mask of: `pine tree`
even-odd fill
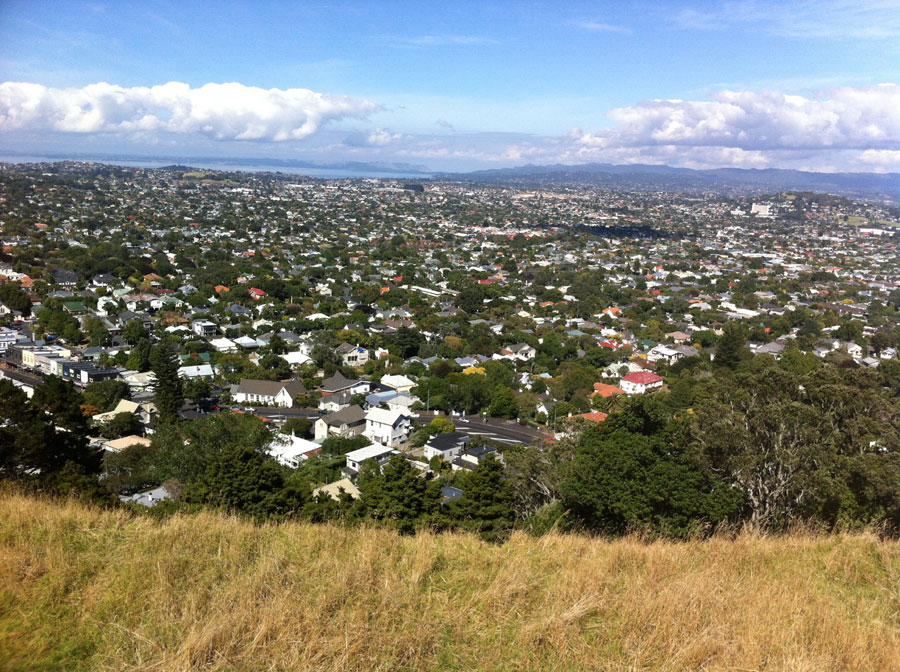
[[[716,365],[732,369],[735,369],[741,360],[741,356],[746,340],[743,329],[738,323],[732,322],[727,324],[723,328],[723,333],[718,342],[715,360]]]
[[[511,486],[505,477],[503,465],[492,455],[488,455],[466,478],[462,496],[448,505],[450,516],[461,528],[477,532],[487,541],[497,542],[506,540],[514,524],[513,493]]]
[[[155,403],[157,408],[159,421],[163,423],[173,423],[177,421],[184,398],[182,381],[178,374],[178,361],[170,344],[163,342],[152,349],[150,357],[151,368],[156,377],[155,388]]]

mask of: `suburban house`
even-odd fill
[[[95,422],[101,423],[105,423],[112,420],[117,415],[123,413],[130,413],[136,416],[141,423],[145,425],[150,423],[155,417],[157,413],[157,407],[151,402],[138,402],[122,399],[112,411],[93,415],[92,418]]]
[[[200,319],[202,320],[197,320],[192,323],[192,331],[199,336],[206,338],[216,335],[217,327],[216,323],[206,320]]]
[[[321,495],[326,495],[336,501],[340,501],[342,492],[354,499],[359,499],[361,494],[359,489],[350,479],[345,477],[337,481],[324,485],[313,490],[312,495],[314,499]]]
[[[343,366],[360,367],[370,360],[368,349],[355,345],[355,346],[348,343],[344,343],[336,348],[336,354],[340,357]]]
[[[364,394],[368,392],[370,388],[370,382],[362,380],[352,380],[348,379],[339,372],[324,380],[321,386],[321,391],[323,395],[328,395],[346,391],[352,394],[362,393]]]
[[[451,465],[453,470],[473,470],[489,455],[494,455],[498,460],[502,461],[502,457],[497,453],[496,449],[490,446],[484,446],[468,447],[456,458],[452,461]]]
[[[663,378],[649,371],[642,371],[629,374],[620,379],[620,387],[628,394],[643,394],[651,390],[662,387],[664,380]]]
[[[379,408],[370,408],[365,415],[365,429],[364,433],[370,440],[379,442],[389,446],[396,446],[406,441],[409,437],[411,430],[411,418],[401,411],[392,411]]]
[[[530,361],[535,358],[537,352],[535,348],[526,343],[519,343],[514,345],[504,346],[501,350],[499,354],[493,357],[499,359],[507,359],[513,361]]]
[[[366,418],[365,413],[360,406],[352,405],[331,414],[318,418],[314,426],[316,440],[325,439],[331,436],[339,436],[345,438],[351,438],[364,432],[366,425]]]
[[[351,405],[351,401],[354,395],[346,391],[335,394],[324,396],[320,398],[318,405],[319,410],[333,413],[343,409]]]
[[[612,396],[626,394],[625,390],[615,385],[605,384],[607,383],[598,382],[593,385],[593,391],[590,396],[592,397],[599,396],[603,398],[607,398]]]
[[[354,478],[359,472],[362,465],[366,460],[372,459],[382,465],[388,458],[399,452],[389,447],[375,443],[375,444],[346,453],[345,458],[346,462],[345,466],[342,470],[347,476]]]
[[[318,453],[321,449],[320,445],[312,441],[290,434],[277,433],[274,437],[266,452],[281,464],[293,468],[297,468],[312,455]]]
[[[386,375],[381,378],[380,383],[382,386],[392,389],[401,394],[410,394],[413,387],[416,387],[416,382],[403,375]]]
[[[235,401],[240,404],[266,404],[289,408],[293,406],[295,397],[307,393],[301,381],[294,380],[287,382],[268,381],[251,379],[241,379],[240,384],[232,388],[232,395]]]
[[[460,432],[449,432],[451,433],[438,434],[431,437],[426,443],[424,447],[424,455],[425,459],[430,460],[434,457],[439,456],[444,460],[450,462],[461,454],[465,448],[469,440],[469,436]]]

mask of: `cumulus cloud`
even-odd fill
[[[751,92],[721,91],[709,101],[653,100],[609,111],[608,116],[618,124],[616,128],[592,133],[577,133],[577,141],[585,147],[603,148],[627,146],[655,145],[724,147],[744,150],[817,149],[900,150],[900,86],[891,83],[868,87],[842,87],[825,91],[821,97],[809,98],[776,92],[755,93]]]
[[[352,133],[344,139],[344,145],[352,147],[382,147],[404,139],[408,137],[401,133],[392,133],[388,130],[383,128],[378,128],[369,132],[358,132]]]
[[[98,83],[79,88],[56,89],[30,83],[6,82],[0,85],[0,130],[48,130],[70,133],[123,133],[161,131],[180,134],[199,134],[218,140],[286,141],[302,139],[314,133],[325,123],[344,118],[362,118],[382,108],[370,100],[318,93],[307,89],[265,89],[234,83],[206,84],[196,89],[178,81],[151,87],[123,87],[105,83]]]

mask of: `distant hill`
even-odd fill
[[[26,497],[0,490],[0,669],[5,671],[174,670],[242,671],[364,670],[505,671],[588,670],[868,670],[900,670],[900,622],[897,617],[897,578],[900,571],[900,544],[869,534],[714,537],[708,541],[666,542],[629,537],[615,540],[553,534],[536,538],[518,531],[505,546],[490,546],[471,534],[399,536],[386,530],[300,523],[258,526],[240,519],[207,512],[162,519]]]
[[[465,173],[440,173],[435,177],[485,183],[501,183],[536,186],[551,184],[586,184],[628,189],[656,191],[660,190],[695,191],[722,193],[747,193],[801,190],[900,200],[900,173],[823,173],[778,169],[747,169],[729,168],[697,170],[659,165],[619,165],[599,163],[576,165],[526,165],[521,167],[484,170]]]

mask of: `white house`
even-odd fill
[[[391,411],[378,408],[372,408],[367,411],[365,416],[366,426],[364,435],[371,440],[390,446],[396,446],[406,441],[409,437],[411,430],[411,421],[409,416],[399,411]]]
[[[210,341],[210,345],[220,352],[226,353],[235,352],[239,349],[236,343],[228,338],[223,337]]]
[[[312,441],[290,434],[277,433],[273,439],[266,452],[281,464],[293,468],[297,468],[313,454],[321,449],[320,445]]]
[[[433,457],[439,456],[446,461],[450,462],[461,454],[469,440],[469,436],[460,432],[451,432],[432,436],[424,446],[424,458],[430,461]]]
[[[306,389],[300,381],[291,381],[287,383],[280,382],[249,379],[241,379],[240,384],[232,389],[233,397],[237,403],[268,404],[286,408],[292,407],[296,396],[302,394],[306,394]]]
[[[359,471],[362,464],[368,459],[372,459],[379,463],[392,455],[399,452],[387,446],[376,443],[375,444],[346,453],[345,457],[346,463],[345,470],[355,476]]]
[[[345,438],[351,438],[364,432],[366,424],[365,414],[360,406],[351,405],[336,412],[319,418],[315,423],[314,427],[316,440],[325,439],[331,436],[339,436]]]
[[[662,361],[670,365],[683,358],[683,354],[677,350],[664,344],[661,344],[656,346],[647,352],[647,361],[656,362]]]
[[[216,323],[206,320],[195,320],[192,324],[192,331],[199,336],[206,338],[216,335],[217,327]]]
[[[381,378],[380,382],[382,385],[395,390],[399,393],[404,394],[410,394],[413,387],[416,386],[416,382],[403,375],[386,375]]]
[[[342,366],[360,367],[369,361],[369,350],[358,345],[352,345],[348,343],[344,343],[336,348],[336,354],[341,358]]]
[[[621,378],[619,386],[622,389],[628,394],[643,394],[651,390],[662,387],[664,379],[661,377],[648,371],[642,371],[629,374]]]

